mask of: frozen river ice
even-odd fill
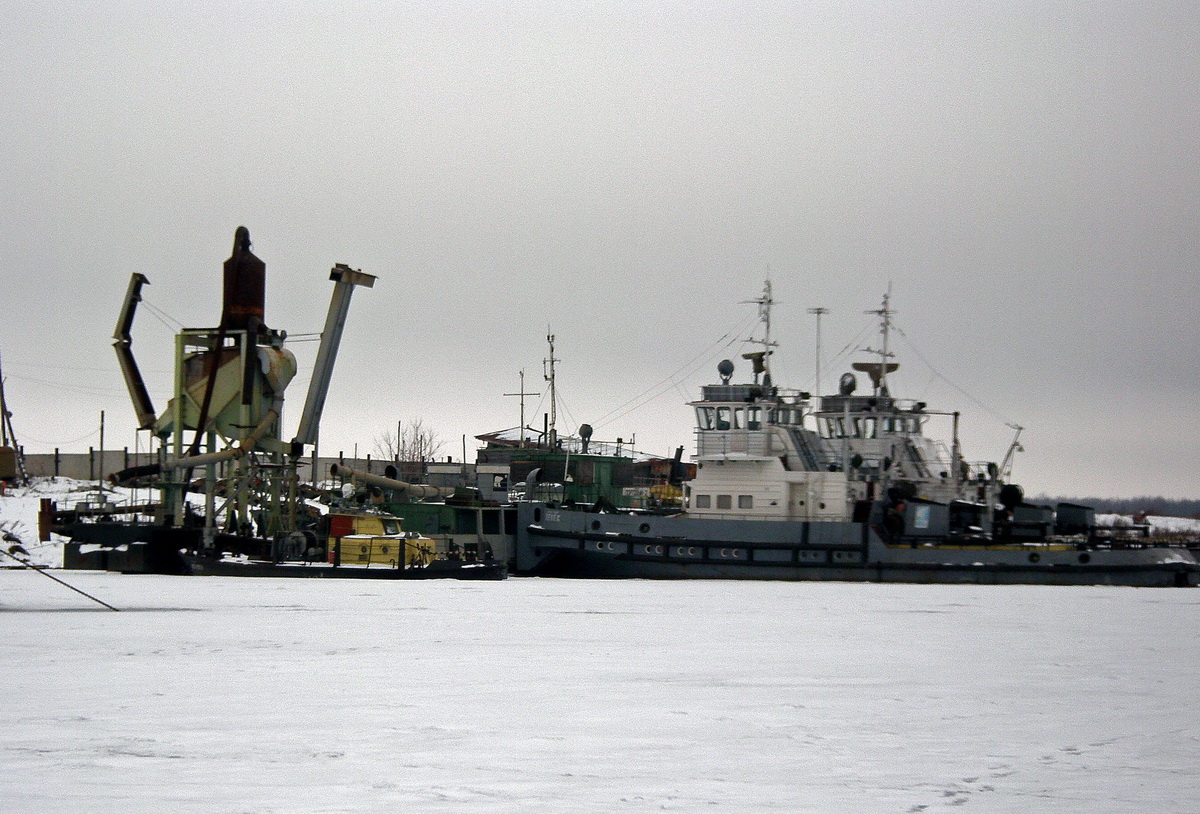
[[[1193,589],[511,579],[496,583],[323,581],[55,573],[123,610],[110,612],[32,572],[0,571],[2,811],[11,814],[186,812],[519,812],[723,811],[738,812],[1192,812],[1200,810],[1200,718],[1196,705],[1200,593]]]

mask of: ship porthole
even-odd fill
[[[1086,553],[1081,553],[1078,558],[1079,562],[1083,564],[1089,563],[1091,559],[1090,554]]]
[[[365,554],[369,553],[368,552],[368,548],[365,546],[361,546],[360,549],[360,553]]]
[[[689,547],[687,550],[688,556],[695,556],[697,550],[693,547]]]
[[[601,526],[600,521],[596,520],[591,523],[592,530],[599,530]]]
[[[639,532],[644,534],[649,533],[650,529],[649,524],[644,523],[639,526]]]
[[[381,553],[385,555],[389,554],[389,549],[387,545],[383,545],[381,548]]]
[[[1029,554],[1029,561],[1032,563],[1036,563],[1040,561],[1040,554],[1034,553]]]

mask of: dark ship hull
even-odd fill
[[[709,519],[596,513],[531,504],[521,507],[518,546],[518,571],[535,575],[604,578],[781,580],[990,584],[1121,585],[1143,587],[1185,587],[1200,584],[1200,567],[1188,550],[1134,545],[1098,547],[1068,540],[1033,543],[916,538],[889,541],[871,523]]]
[[[472,580],[499,580],[507,578],[507,570],[504,564],[495,562],[436,561],[426,566],[405,568],[378,566],[369,567],[355,566],[334,567],[325,563],[245,561],[220,559],[185,555],[184,559],[190,575],[259,577],[402,580],[445,579]]]

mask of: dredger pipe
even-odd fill
[[[454,490],[450,488],[410,483],[354,469],[343,464],[332,464],[330,470],[331,476],[346,479],[355,479],[362,483],[391,490],[417,498],[444,497],[452,495]]]
[[[282,408],[282,398],[276,398],[271,407],[253,431],[238,442],[237,446],[214,452],[182,457],[165,463],[163,468],[194,468],[222,461],[240,458],[252,450],[274,421],[278,419]]]
[[[223,461],[241,458],[254,448],[273,422],[279,417],[282,407],[282,398],[277,398],[258,426],[235,446],[219,451],[183,457],[166,461],[161,464],[152,464],[134,467],[110,475],[109,480],[116,485],[122,485],[135,478],[159,474],[163,471],[175,468],[196,468]]]

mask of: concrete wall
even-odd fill
[[[60,476],[82,480],[96,480],[123,469],[157,462],[157,455],[152,453],[135,453],[127,449],[105,450],[90,449],[86,452],[72,453],[60,452],[41,454],[25,454],[27,474],[32,477]],[[345,458],[320,456],[317,460],[317,480],[329,479],[330,465],[337,463],[383,476],[385,468],[392,461],[367,458]],[[301,480],[311,481],[312,456],[306,456],[300,460],[298,469]],[[461,469],[461,464],[453,464],[455,470]],[[447,465],[443,463],[435,466],[445,469]]]
[[[149,453],[135,453],[125,449],[103,451],[91,449],[87,452],[77,453],[58,452],[45,454],[26,454],[25,458],[27,474],[31,477],[59,476],[83,480],[96,480],[110,473],[133,466],[153,463],[157,457]]]

